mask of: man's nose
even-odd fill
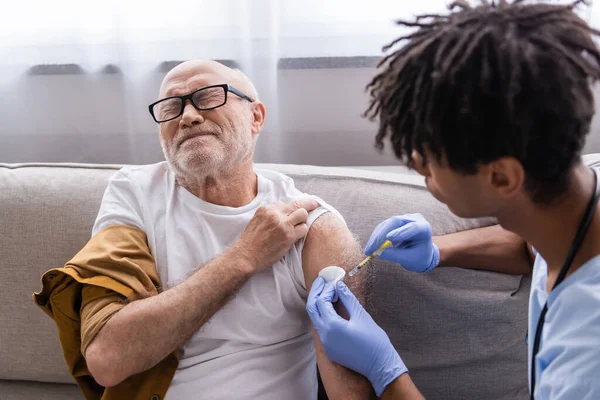
[[[204,122],[204,117],[201,111],[197,110],[189,99],[184,106],[184,108],[180,122],[180,127],[190,127],[194,125],[200,124]]]
[[[429,170],[427,162],[424,159],[422,155],[415,150],[414,149],[411,155],[412,161],[413,166],[417,173],[418,173],[423,176],[427,177],[429,174]]]

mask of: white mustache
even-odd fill
[[[193,132],[186,132],[186,133],[181,135],[181,136],[176,142],[177,147],[178,147],[185,141],[191,138],[199,136],[208,135],[216,135],[214,132],[210,131],[195,131]]]

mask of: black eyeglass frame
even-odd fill
[[[205,87],[199,89],[186,95],[178,96],[172,96],[161,99],[153,103],[148,106],[149,111],[156,123],[168,122],[181,116],[186,105],[188,99],[197,110],[202,111],[206,111],[215,109],[221,107],[227,103],[228,97],[228,91],[243,99],[253,102],[251,98],[239,90],[228,84],[219,84]],[[219,87],[223,88],[225,95],[223,103],[214,107],[204,108],[199,107],[194,103],[193,98],[194,94],[201,91]],[[172,118],[164,120],[158,120],[155,115],[153,110],[154,106],[160,103],[175,98],[181,99],[181,108],[178,114]]]

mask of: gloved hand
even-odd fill
[[[343,282],[337,282],[337,293],[340,300],[350,315],[350,320],[345,320],[336,313],[331,302],[336,290],[335,282],[325,283],[324,278],[318,277],[313,284],[307,302],[307,310],[324,348],[328,359],[355,371],[369,379],[378,397],[382,394],[386,386],[408,370],[388,338],[387,334],[378,326]]]
[[[427,220],[420,214],[407,214],[389,218],[378,225],[373,232],[365,248],[365,254],[369,255],[376,251],[386,240],[390,240],[392,245],[383,251],[380,258],[400,264],[406,269],[416,272],[425,272],[434,268],[438,265],[440,258],[439,248],[432,241],[432,233],[431,226]]]

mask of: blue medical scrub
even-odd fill
[[[542,334],[539,352],[536,357],[536,376],[535,399],[600,400],[600,256],[594,257],[569,276],[549,294],[546,289],[547,277],[547,264],[540,255],[536,255],[533,272],[529,309],[529,334],[528,338],[529,354],[529,368],[530,370],[533,345],[537,323],[544,305],[548,300],[548,309]]]

